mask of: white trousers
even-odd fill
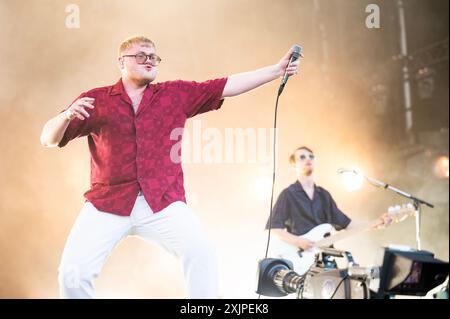
[[[171,204],[160,212],[154,214],[143,196],[138,196],[130,216],[120,216],[99,211],[89,202],[85,203],[70,233],[66,243],[58,270],[59,274],[60,298],[95,298],[95,290],[92,281],[99,275],[106,260],[118,243],[127,236],[134,235],[161,245],[167,251],[181,259],[187,287],[188,298],[217,298],[217,268],[216,257],[205,232],[196,217],[184,202],[178,201]]]

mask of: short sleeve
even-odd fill
[[[290,218],[289,209],[290,206],[288,197],[287,190],[283,190],[280,194],[278,198],[272,211],[272,216],[270,226],[270,228],[279,228],[284,229]],[[269,229],[269,218],[266,224],[266,229]]]
[[[92,113],[91,116],[82,120],[75,118],[71,121],[66,130],[61,140],[58,145],[58,147],[64,147],[70,141],[76,138],[86,136],[90,134],[91,130],[93,118]],[[84,97],[88,96],[88,93],[83,93],[75,99],[69,106],[60,112],[61,113],[65,111],[77,100]],[[87,111],[90,112],[90,110]]]
[[[330,196],[332,221],[332,224],[337,226],[341,228],[339,229],[343,229],[345,228],[350,224],[351,220],[351,219],[338,208],[333,198],[329,195]]]
[[[199,114],[218,109],[222,106],[224,100],[222,97],[223,91],[227,81],[227,78],[220,78],[203,82],[187,81],[178,81],[178,88],[183,97],[185,96],[183,103],[184,112],[188,118],[192,117]]]

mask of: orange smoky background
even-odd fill
[[[397,1],[297,0],[194,0],[165,1],[83,0],[72,2],[49,0],[0,0],[1,71],[0,84],[0,178],[0,298],[58,298],[57,268],[65,241],[83,203],[82,195],[89,187],[90,162],[86,138],[73,141],[64,149],[45,149],[40,145],[39,136],[45,122],[71,103],[80,93],[92,88],[113,84],[120,76],[116,63],[117,47],[129,35],[142,34],[152,39],[162,60],[157,81],[180,79],[200,81],[246,71],[276,63],[294,43],[301,44],[305,54],[299,75],[290,79],[280,100],[278,119],[276,195],[296,179],[288,163],[289,154],[299,145],[309,145],[317,155],[317,183],[330,190],[341,209],[353,218],[374,219],[391,205],[407,202],[404,198],[366,184],[358,191],[348,192],[341,183],[337,168],[358,166],[367,174],[397,186],[435,204],[435,209],[423,209],[422,246],[441,259],[448,260],[448,1],[404,1],[408,46],[415,63],[410,67],[412,86],[413,126],[407,135],[402,80],[402,59],[395,58],[400,52],[400,32]],[[217,251],[220,275],[220,296],[226,298],[254,298],[257,260],[264,256],[266,242],[263,230],[269,213],[271,169],[271,152],[267,150],[263,159],[249,160],[248,146],[236,151],[242,160],[225,161],[223,142],[226,130],[249,130],[262,138],[263,146],[270,146],[277,83],[273,82],[241,96],[226,100],[221,110],[204,114],[188,121],[186,131],[193,133],[184,142],[184,152],[201,152],[200,160],[184,163],[187,202],[203,222]],[[116,248],[96,283],[98,298],[185,298],[181,267],[177,261],[161,249],[135,238],[129,238]],[[352,252],[356,261],[363,265],[371,264],[379,247],[391,244],[415,246],[414,219],[410,218],[385,230],[358,235],[335,246]],[[376,3],[380,10],[380,28],[368,28],[366,8]],[[219,160],[209,161],[204,157],[208,143],[218,143],[213,150],[222,150]],[[435,173],[434,161],[442,156],[447,158],[446,178]],[[215,132],[194,140],[194,125],[203,131]],[[79,26],[73,25],[74,4],[79,10]],[[426,52],[444,47],[441,57]]]

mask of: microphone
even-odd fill
[[[292,63],[296,61],[300,56],[302,49],[299,45],[295,45],[294,48],[294,50],[291,56],[288,66]],[[283,91],[289,77],[289,76],[286,71],[284,75],[279,88],[278,95],[282,95],[281,94]]]

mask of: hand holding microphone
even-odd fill
[[[280,74],[284,74],[281,83],[278,94],[279,95],[281,94],[287,81],[289,76],[295,75],[298,73],[298,69],[300,62],[299,58],[303,56],[301,47],[297,45],[294,45],[281,60],[277,64]]]

